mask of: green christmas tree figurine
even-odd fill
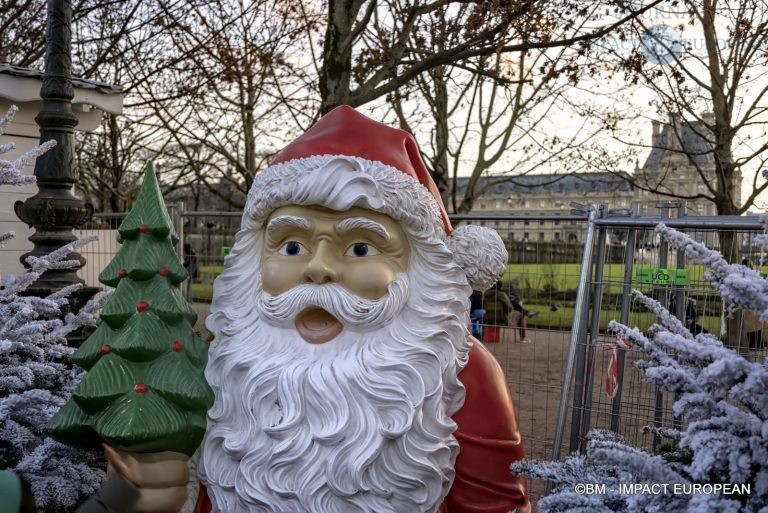
[[[142,453],[170,451],[192,455],[201,442],[206,427],[206,413],[213,400],[213,394],[205,380],[203,372],[207,357],[207,345],[192,330],[197,316],[183,297],[178,285],[189,277],[173,248],[178,241],[165,206],[151,162],[146,165],[141,191],[132,209],[118,229],[121,247],[115,257],[99,276],[101,282],[117,289],[103,310],[99,327],[73,355],[73,361],[88,371],[71,398],[45,427],[52,437],[66,444],[87,448],[98,448],[102,441],[128,451]]]

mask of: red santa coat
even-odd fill
[[[480,342],[474,340],[474,347],[470,350],[468,364],[458,375],[466,390],[465,405],[452,417],[457,424],[455,436],[459,443],[459,452],[455,466],[456,476],[450,492],[439,509],[439,513],[506,513],[518,507],[518,513],[530,513],[530,506],[526,492],[525,480],[511,475],[509,467],[511,463],[523,458],[524,451],[511,395],[501,368],[493,356]],[[211,503],[203,486],[194,513],[211,513]]]

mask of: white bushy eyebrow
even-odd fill
[[[364,217],[349,217],[351,218],[346,218],[339,222],[336,229],[340,233],[342,233],[358,229],[368,230],[377,234],[385,240],[390,240],[390,235],[383,225],[368,218]]]
[[[268,235],[284,227],[292,227],[305,230],[309,230],[311,226],[310,222],[305,217],[286,215],[282,215],[274,218],[269,221],[266,228]]]

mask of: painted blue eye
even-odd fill
[[[279,254],[287,256],[298,256],[307,253],[307,250],[299,243],[295,241],[287,241],[279,250]]]
[[[378,255],[379,251],[373,246],[369,244],[365,243],[355,243],[349,248],[345,254],[346,256],[363,257]]]

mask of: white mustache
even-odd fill
[[[317,307],[327,311],[340,321],[345,327],[375,329],[389,325],[406,303],[409,293],[409,283],[406,273],[400,273],[389,286],[387,294],[382,298],[375,300],[366,299],[351,293],[342,286],[336,283],[320,285],[312,284],[302,284],[276,296],[262,291],[257,300],[257,309],[263,319],[273,325],[280,327],[290,327],[301,312],[311,307]]]

